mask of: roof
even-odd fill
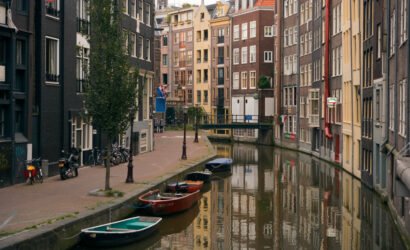
[[[274,6],[275,4],[275,0],[258,0],[255,4],[254,6],[256,7],[259,6]]]

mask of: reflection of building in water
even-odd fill
[[[230,178],[226,178],[219,181],[212,181],[211,194],[211,221],[210,225],[211,229],[211,249],[231,249],[231,216],[230,218],[231,210],[231,182]]]
[[[360,249],[360,229],[361,225],[360,218],[360,193],[361,185],[360,181],[345,172],[343,175],[343,185],[342,218],[342,249],[347,249],[356,250]]]
[[[210,235],[211,227],[210,229],[211,223],[210,224],[211,214],[211,191],[207,191],[209,192],[202,194],[202,199],[200,200],[199,209],[200,210],[198,215],[195,219],[193,225],[194,241],[194,249],[210,249],[211,239]]]
[[[194,225],[192,222],[185,230],[179,233],[163,236],[161,239],[161,247],[162,249],[179,250],[190,250],[194,248],[194,236],[193,229]]]
[[[232,154],[231,150],[232,148],[231,144],[219,143],[221,144],[215,143],[213,144],[217,154],[219,157],[230,158],[232,157]]]
[[[233,147],[232,154],[232,158],[236,161],[233,163],[240,163],[257,164],[258,162],[258,150],[256,146],[245,144],[235,144]]]

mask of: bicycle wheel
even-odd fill
[[[92,154],[90,155],[89,155],[87,164],[91,166],[91,168],[94,164],[95,166],[94,159],[94,158]]]

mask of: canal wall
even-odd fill
[[[136,211],[136,207],[139,202],[138,197],[150,190],[158,189],[163,190],[168,182],[180,180],[189,172],[193,170],[202,170],[203,164],[216,156],[216,152],[206,136],[202,135],[207,145],[209,154],[206,158],[193,162],[187,166],[178,169],[170,173],[160,177],[150,183],[147,183],[122,197],[101,205],[93,209],[82,212],[72,218],[66,218],[48,225],[37,228],[32,228],[2,239],[0,242],[0,249],[63,249],[68,249],[73,247],[80,242],[80,230],[95,225],[103,224],[109,221],[115,221],[123,219],[130,216]]]

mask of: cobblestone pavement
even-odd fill
[[[0,189],[0,233],[7,233],[14,232],[58,218],[63,218],[97,206],[103,202],[114,198],[92,196],[88,195],[89,191],[104,187],[105,181],[105,168],[101,166],[85,167],[79,169],[79,176],[63,181],[57,176],[46,178],[42,184],[29,185],[24,183]],[[112,188],[126,193],[134,190],[141,185],[189,164],[210,154],[206,143],[201,137],[198,143],[193,143],[194,134],[191,130],[187,134],[187,152],[188,160],[184,161],[180,160],[182,152],[182,139],[183,131],[168,131],[155,135],[154,151],[135,156],[133,162],[133,170],[134,184],[125,184],[127,173],[127,162],[111,168],[110,181]]]

